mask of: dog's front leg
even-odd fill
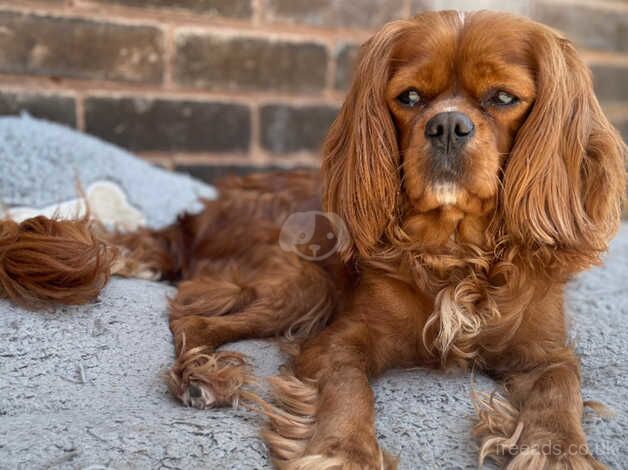
[[[373,393],[368,381],[367,373],[375,367],[372,353],[369,349],[367,325],[351,323],[333,330],[305,346],[304,350],[295,362],[295,371],[298,377],[316,377],[319,396],[316,418],[316,432],[307,446],[305,455],[318,455],[339,459],[346,465],[351,464],[359,468],[383,468],[383,455],[378,446],[375,434],[375,418]]]
[[[358,297],[349,310],[341,315],[320,334],[302,344],[292,364],[292,373],[274,378],[275,397],[282,406],[268,411],[271,427],[264,435],[279,468],[294,469],[336,468],[341,469],[395,469],[395,461],[381,450],[376,440],[374,400],[368,379],[389,368],[416,364],[417,355],[416,339],[426,317],[411,299],[415,299],[413,291],[403,283],[390,280],[376,280],[364,279]]]
[[[481,399],[479,405],[480,420],[475,430],[482,438],[480,461],[489,456],[506,464],[509,470],[529,469],[550,470],[602,469],[606,468],[591,456],[582,424],[583,406],[580,389],[579,361],[572,349],[567,346],[560,328],[543,328],[538,321],[535,327],[530,322],[523,324],[512,344],[493,359],[493,370],[504,377],[507,393],[506,400],[493,397]],[[562,337],[551,337],[552,333],[560,332]]]
[[[367,375],[375,366],[368,342],[368,327],[362,322],[340,321],[332,325],[319,336],[305,343],[294,362],[294,375],[279,376],[273,380],[276,398],[284,405],[282,410],[277,409],[269,414],[271,429],[264,434],[278,467],[290,469],[311,468],[328,468],[385,469],[384,456],[376,442],[374,419],[374,399]]]

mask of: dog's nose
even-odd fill
[[[427,123],[425,129],[425,136],[431,143],[434,148],[446,154],[457,153],[473,135],[475,130],[474,125],[470,118],[465,114],[461,112],[441,112],[430,119]]]

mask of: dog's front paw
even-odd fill
[[[563,413],[555,409],[545,409],[537,407],[528,407],[521,412],[513,435],[510,440],[510,448],[503,449],[513,457],[507,468],[514,470],[535,468],[541,470],[598,470],[607,468],[591,456],[586,442],[586,438],[581,426],[580,416]]]
[[[502,462],[507,470],[602,470],[607,468],[592,456],[582,436],[567,430],[557,429],[556,422],[549,426],[545,423],[522,418],[517,423],[513,432],[510,436],[489,436],[484,440],[480,454],[480,463],[488,456]]]
[[[391,470],[397,468],[397,459],[382,451],[375,439],[364,439],[348,436],[343,438],[336,438],[330,437],[310,442],[305,456],[290,462],[289,469],[312,469],[327,468],[341,470]]]
[[[581,454],[577,453],[573,454],[558,452],[554,455],[535,450],[537,443],[523,444],[530,449],[521,452],[513,457],[507,465],[507,470],[528,470],[532,469],[537,470],[604,470],[608,468],[588,454]]]
[[[562,433],[538,423],[520,421],[514,433],[507,442],[503,442],[495,448],[497,455],[507,456],[509,460],[506,469],[511,470],[525,470],[529,469],[548,470],[602,470],[608,468],[592,457],[583,440],[578,437],[570,436],[568,432]]]
[[[355,452],[355,449],[335,449],[324,453],[318,454],[306,455],[290,461],[278,463],[278,467],[284,470],[317,470],[321,469],[338,470],[393,470],[397,468],[397,459],[390,455],[378,449],[375,455],[368,456],[361,452]]]
[[[218,405],[213,389],[211,386],[202,382],[190,382],[183,392],[176,396],[187,406],[202,409],[210,408]]]
[[[221,406],[236,406],[241,396],[242,387],[253,382],[254,378],[249,370],[249,366],[245,358],[239,353],[223,351],[207,354],[204,348],[195,348],[185,352],[179,356],[170,370],[167,377],[167,382],[172,393],[187,406],[203,409]]]
[[[269,426],[261,433],[270,450],[275,466],[282,470],[394,470],[397,466],[397,459],[381,450],[377,442],[374,431],[369,425],[362,426],[356,425],[350,433],[346,430],[339,436],[339,426],[347,424],[343,421],[325,425],[318,421],[321,401],[317,383],[310,381],[303,381],[290,374],[286,374],[269,379],[278,405],[265,405],[262,410],[269,420]]]
[[[481,439],[480,456],[480,467],[486,459],[495,460],[509,470],[601,470],[607,468],[590,454],[578,417],[559,414],[539,409],[527,409],[521,413],[505,399],[497,395],[477,395],[475,402],[480,417],[474,432]]]

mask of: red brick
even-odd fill
[[[144,151],[228,152],[246,152],[249,148],[251,131],[249,107],[241,105],[218,102],[168,100],[163,99],[91,97],[85,101],[85,119],[87,132],[131,150]]]
[[[249,18],[252,14],[252,9],[251,0],[179,0],[175,1],[171,0],[96,0],[104,4],[109,4],[113,3],[126,6],[149,8],[166,8],[205,14],[239,18]]]
[[[623,137],[624,141],[628,143],[628,116],[627,116],[622,119],[617,119],[613,120],[613,124],[617,129]],[[628,166],[628,162],[626,162],[627,164]]]
[[[522,15],[528,15],[530,10],[530,5],[535,0],[412,0],[411,5],[412,15],[427,10],[460,10],[464,11],[481,10],[489,10],[504,11]]]
[[[75,102],[74,98],[65,96],[46,95],[28,92],[0,92],[0,115],[17,115],[25,112],[35,117],[60,123],[72,127],[76,127],[76,119]]]
[[[579,5],[569,5],[540,1],[535,5],[534,14],[535,19],[554,27],[564,32],[570,40],[582,47],[623,52],[628,51],[628,14],[600,8],[596,8]]]
[[[595,89],[599,100],[603,102],[628,102],[628,67],[609,65],[596,64],[591,67],[593,74]]]
[[[327,69],[327,50],[322,44],[307,42],[298,42],[247,37],[181,32],[176,37],[177,48],[175,66],[175,79],[179,84],[198,88],[215,89],[248,90],[252,89],[300,92],[321,91],[325,85]]]
[[[372,0],[350,1],[326,0],[268,0],[267,9],[269,18],[296,23],[302,23],[315,26],[334,27],[376,28],[391,20],[403,17],[404,0]]]
[[[354,44],[342,44],[337,49],[335,54],[336,62],[335,88],[341,90],[347,89],[351,82],[356,61],[359,51],[359,46]]]
[[[162,35],[159,29],[146,26],[132,26],[78,19],[63,18],[6,12],[0,12],[0,63],[0,71],[14,74],[37,75],[134,82],[145,82],[156,83],[162,80],[163,68],[162,53],[163,55]]]
[[[327,106],[304,106],[268,105],[261,108],[260,114],[262,147],[274,153],[279,154],[303,151],[315,152],[319,150],[330,126],[338,112],[338,108]]]

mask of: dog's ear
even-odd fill
[[[396,130],[385,99],[386,86],[390,76],[391,58],[395,44],[411,24],[405,21],[397,21],[388,24],[366,43],[362,46],[353,81],[345,101],[328,134],[324,147],[322,170],[324,185],[324,209],[336,214],[343,219],[349,231],[352,242],[343,251],[342,255],[346,260],[355,254],[367,257],[377,245],[387,225],[394,220],[400,191],[399,158]]]
[[[573,45],[548,28],[539,27],[532,40],[536,74],[537,95],[529,115],[518,133],[505,170],[503,208],[507,229],[517,242],[530,248],[550,250],[559,257],[566,254],[579,265],[586,265],[596,261],[600,252],[606,249],[608,240],[617,228],[620,218],[620,207],[625,188],[624,157],[627,149],[618,134],[605,117],[594,94],[590,71],[578,57]]]

